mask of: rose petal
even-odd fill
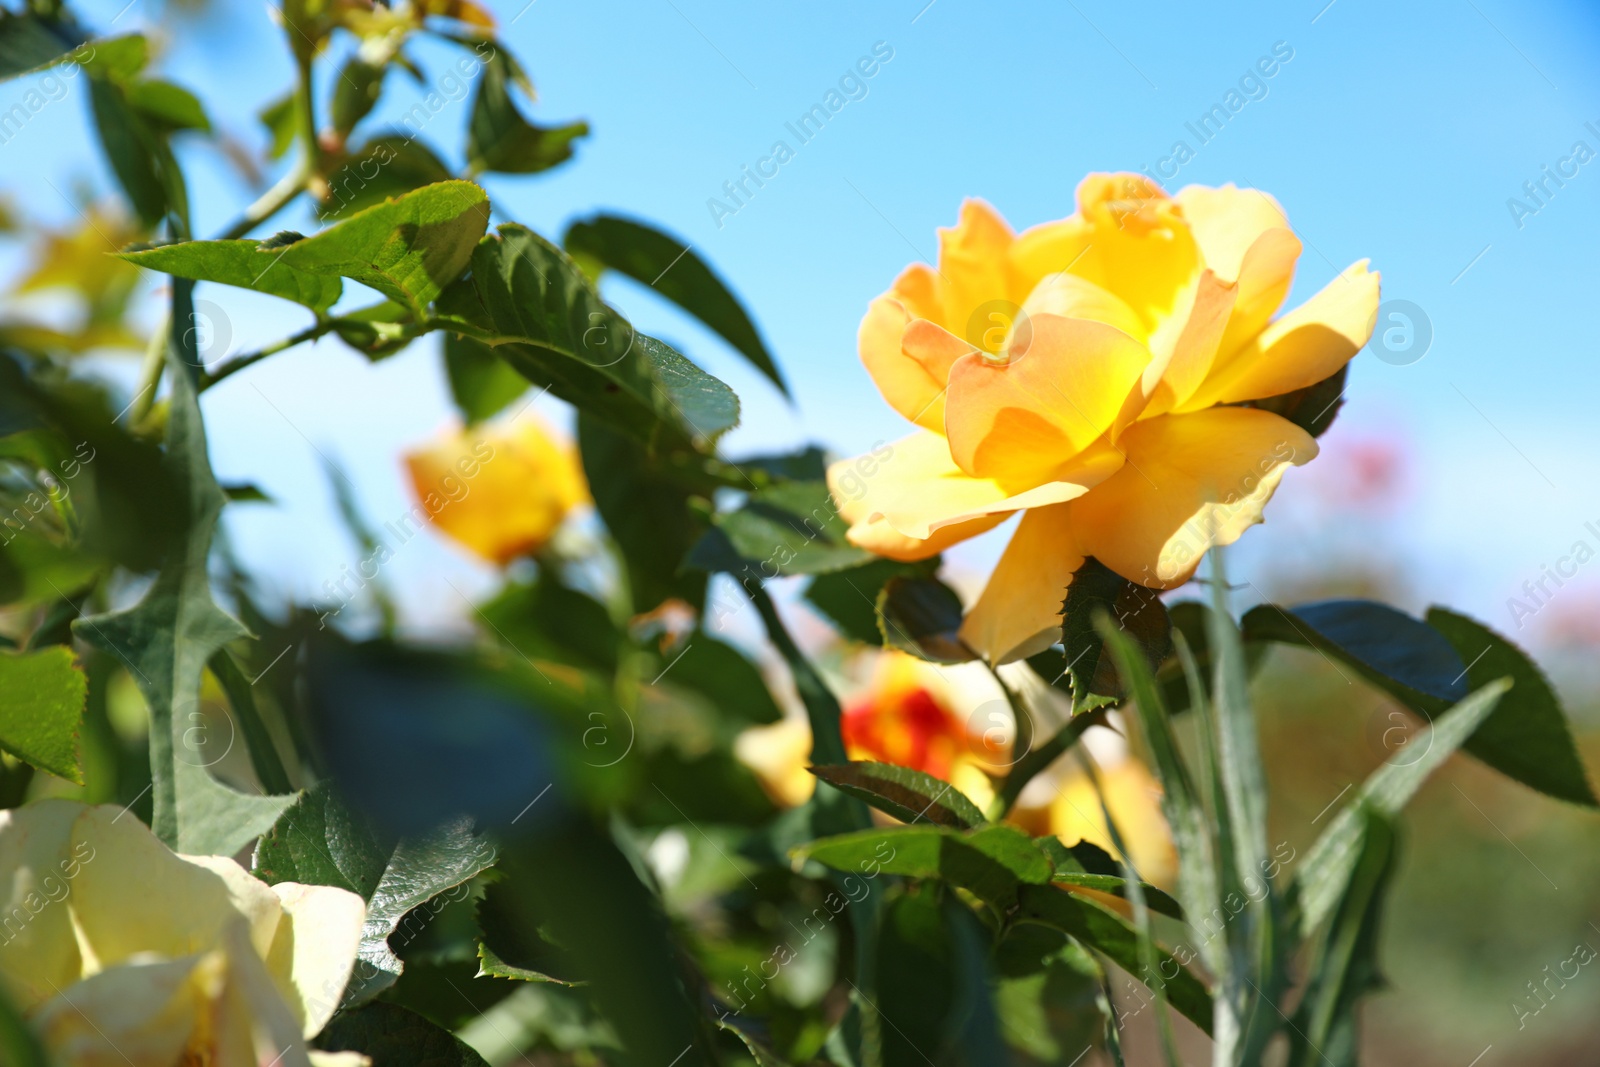
[[[1085,560],[1076,549],[1071,524],[1071,503],[1027,510],[980,596],[963,621],[960,633],[963,640],[991,663],[1003,663],[1035,653],[1061,638],[1061,608],[1073,574]]]
[[[1367,270],[1367,259],[1352,265],[1319,293],[1266,328],[1251,344],[1219,360],[1199,389],[1178,410],[1193,411],[1221,403],[1232,403],[1279,395],[1320,382],[1342,368],[1368,340],[1375,325],[1380,291],[1380,275]]]
[[[1256,409],[1222,407],[1184,415],[1167,415],[1135,423],[1118,442],[1126,451],[1127,465],[1072,506],[1072,522],[1079,549],[1128,579],[1152,587],[1170,587],[1188,580],[1210,546],[1232,544],[1249,526],[1262,521],[1262,512],[1288,467],[1308,462],[1318,450],[1309,434],[1277,415]]]

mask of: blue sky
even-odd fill
[[[606,294],[645,329],[663,335],[740,391],[746,420],[726,443],[735,456],[816,440],[845,453],[906,432],[859,367],[853,336],[865,306],[907,263],[933,253],[936,227],[952,223],[963,196],[985,197],[1019,228],[1066,215],[1085,172],[1157,166],[1180,139],[1195,151],[1167,186],[1234,181],[1271,191],[1307,243],[1291,302],[1305,299],[1352,261],[1369,257],[1384,276],[1384,296],[1421,308],[1433,335],[1425,357],[1401,366],[1360,354],[1330,453],[1349,435],[1398,435],[1412,450],[1413,503],[1375,534],[1373,550],[1405,570],[1408,602],[1449,601],[1509,630],[1505,600],[1568,550],[1600,512],[1592,449],[1600,157],[1536,204],[1522,190],[1585,143],[1600,154],[1599,15],[1579,3],[1437,0],[1401,5],[1364,0],[1228,4],[979,4],[969,0],[739,4],[692,0],[514,0],[492,6],[539,87],[538,121],[586,118],[594,128],[574,163],[543,177],[486,179],[498,212],[556,236],[567,220],[601,209],[638,215],[684,237],[743,297],[795,387],[791,407],[720,342],[639,286],[617,281]],[[282,502],[229,521],[243,555],[286,588],[309,596],[356,554],[337,532],[319,451],[348,471],[378,521],[406,507],[396,455],[449,420],[432,343],[374,367],[327,340],[239,375],[207,396],[216,465],[225,478],[256,481]],[[168,75],[203,92],[218,125],[253,146],[263,141],[253,112],[288,85],[290,66],[262,4],[230,1],[163,59]],[[0,148],[0,185],[35,216],[67,224],[74,211],[55,190],[109,179],[92,147],[80,83]],[[483,588],[488,579],[447,546],[429,542],[396,558],[394,580],[418,588],[412,605],[424,616],[457,588]],[[212,288],[233,348],[242,351],[303,326],[303,311],[270,300]],[[215,152],[199,146],[187,152],[201,232],[218,230],[252,194]],[[1299,507],[1291,474],[1245,562],[1302,552],[1312,514],[1336,526],[1355,517]],[[894,53],[820,133],[803,146],[785,129],[876,47]],[[718,220],[707,203],[783,138],[796,152],[735,214]],[[1188,128],[1276,49],[1293,56],[1246,90],[1250,100],[1203,146]],[[467,102],[450,103],[423,133],[452,160],[460,159]],[[398,77],[377,123],[408,106],[419,90]],[[1560,593],[1573,600],[1600,592],[1600,562]],[[963,550],[956,564],[978,572],[999,548],[992,540]],[[156,0],[135,0],[114,29],[147,26]],[[125,2],[85,4],[86,22],[104,27]],[[422,66],[443,73],[448,51],[418,48]],[[0,85],[0,111],[22,96],[27,82]],[[1511,197],[1539,210],[1513,218]],[[310,218],[285,216],[281,224],[309,230]]]

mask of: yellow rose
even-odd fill
[[[1161,788],[1144,764],[1131,756],[1100,766],[1099,776],[1105,804],[1128,850],[1130,863],[1144,880],[1169,888],[1176,884],[1177,855],[1161,806]],[[1011,819],[1036,834],[1050,833],[1069,845],[1085,840],[1099,846],[1115,857],[1119,855],[1106,826],[1101,798],[1088,775],[1070,770],[1049,781],[1053,787],[1038,806],[1017,806]],[[1046,792],[1042,789],[1024,797],[1024,802]]]
[[[1010,743],[997,740],[990,717],[974,723],[963,721],[956,708],[1003,704],[997,689],[992,691],[986,672],[981,678],[959,667],[940,669],[904,653],[887,651],[872,655],[871,679],[842,709],[840,728],[848,758],[894,764],[918,770],[950,783],[982,807],[994,799],[993,774],[1001,774],[1009,764]],[[736,739],[735,755],[753,770],[774,801],[788,808],[810,798],[817,780],[809,771],[812,734],[805,718],[788,717],[776,723],[749,728]]]
[[[480,557],[501,565],[542,548],[552,537],[570,509],[588,500],[587,488],[575,451],[551,437],[528,412],[499,429],[478,429],[451,434],[431,446],[408,455],[406,461],[417,500],[442,532]]]
[[[123,808],[46,800],[0,814],[0,983],[62,1067],[291,1067],[353,1065],[365,1057],[307,1051],[306,1041],[321,1030],[335,1010],[356,958],[366,910],[360,897],[339,888],[283,883],[268,887],[228,857],[177,856]]]
[[[1016,534],[963,627],[962,638],[993,661],[1010,660],[1047,646],[1057,632],[1063,591],[1087,555],[1128,579],[1158,589],[1188,581],[1208,547],[1231,543],[1255,523],[1288,467],[1308,462],[1318,451],[1309,434],[1275,413],[1237,405],[1306,387],[1332,376],[1366,343],[1375,323],[1380,278],[1360,260],[1296,310],[1272,320],[1289,289],[1301,245],[1276,202],[1259,190],[1191,186],[1170,197],[1142,175],[1091,175],[1078,187],[1076,215],[1017,234],[985,203],[965,202],[958,226],[940,233],[939,267],[913,264],[870,306],[859,331],[860,356],[888,403],[922,429],[882,454],[835,464],[828,478],[854,543],[892,559],[924,559],[1024,511]]]

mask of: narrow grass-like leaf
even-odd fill
[[[1378,927],[1395,860],[1395,831],[1393,821],[1369,806],[1357,809],[1361,843],[1328,928],[1317,945],[1308,968],[1305,990],[1288,1035],[1288,1067],[1356,1067],[1359,1056],[1356,1012],[1360,998],[1383,985],[1377,962]]]
[[[1297,927],[1302,938],[1309,938],[1334,909],[1360,856],[1365,822],[1361,810],[1367,806],[1386,818],[1395,818],[1432,772],[1441,766],[1490,715],[1511,685],[1507,678],[1483,686],[1418,734],[1407,746],[1369,776],[1348,806],[1341,810],[1310,849],[1296,872],[1294,884]]]

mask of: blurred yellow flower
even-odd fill
[[[996,744],[990,736],[975,736],[950,708],[951,698],[947,684],[927,664],[901,652],[885,652],[876,656],[872,678],[859,697],[846,703],[841,716],[841,732],[849,759],[883,762],[916,769],[950,782],[982,806],[993,797],[993,786],[986,770],[1002,769],[1009,746]],[[791,717],[776,723],[747,730],[736,741],[735,754],[754,771],[776,803],[795,807],[810,797],[816,780],[808,771],[812,738],[807,721]]]
[[[62,1067],[250,1067],[270,1063],[284,1067],[330,1067],[364,1062],[364,1057],[308,1051],[306,1041],[320,1031],[336,1009],[357,955],[366,908],[359,896],[339,888],[283,883],[268,887],[229,858],[175,855],[123,808],[46,800],[0,815],[0,982]]]
[[[953,669],[939,670],[905,653],[879,653],[871,680],[860,696],[846,704],[840,722],[848,757],[911,767],[949,782],[984,809],[995,796],[994,777],[1003,777],[1013,761],[1008,729],[984,712],[993,702],[976,689],[958,694],[947,677]],[[1129,756],[1103,764],[1100,777],[1106,804],[1127,846],[1134,867],[1147,880],[1170,887],[1176,879],[1176,854],[1160,806],[1160,787],[1141,763]],[[1079,773],[1058,770],[1035,778],[1007,819],[1035,836],[1054,835],[1070,846],[1086,839],[1116,856],[1091,779]],[[798,806],[811,796],[816,778],[808,772],[812,735],[805,719],[791,717],[774,724],[747,729],[735,743],[736,756],[754,771],[773,800],[786,807]],[[965,721],[951,708],[954,702],[973,703],[978,710]]]
[[[1161,807],[1161,788],[1143,763],[1129,755],[1102,763],[1098,770],[1105,809],[1109,811],[1128,850],[1128,860],[1144,880],[1168,888],[1176,884],[1177,856]],[[1086,840],[1119,857],[1105,822],[1101,799],[1087,774],[1072,770],[1051,780],[1049,797],[1033,807],[1019,805],[1012,820],[1034,833],[1052,833],[1068,844]],[[1025,803],[1038,794],[1031,791],[1023,797]]]
[[[1234,542],[1260,515],[1287,468],[1310,461],[1318,449],[1307,432],[1272,412],[1238,405],[1308,387],[1336,373],[1366,342],[1375,324],[1380,279],[1360,260],[1296,310],[1272,320],[1288,292],[1301,246],[1277,202],[1256,189],[1187,187],[1172,198],[1140,174],[1098,174],[1080,183],[1075,215],[1016,234],[986,203],[968,200],[956,228],[941,231],[938,267],[913,264],[870,307],[859,330],[860,356],[888,403],[922,429],[881,453],[835,464],[828,478],[853,542],[892,559],[924,559],[1024,511],[1023,520],[961,632],[964,639],[993,661],[1008,660],[1043,648],[1057,631],[1063,592],[1073,572],[1091,555],[1129,580],[1163,589],[1188,581],[1208,547]]]
[[[550,540],[571,508],[588,501],[587,486],[574,448],[555,439],[527,412],[500,428],[480,428],[454,433],[405,457],[416,498],[440,531],[482,558],[502,566],[523,555],[536,552]]]

